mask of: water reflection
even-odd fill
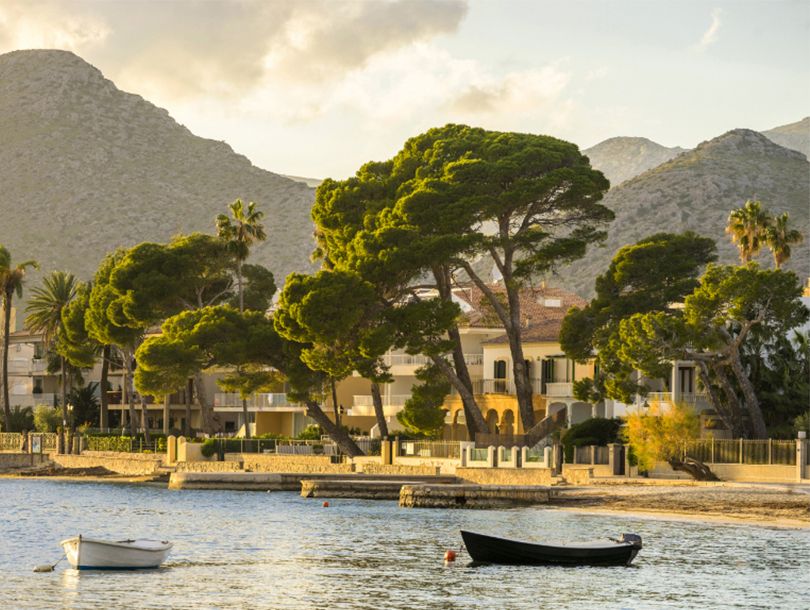
[[[3,543],[0,547],[0,608],[271,608],[448,608],[481,609],[553,607],[602,608],[807,608],[798,583],[805,583],[810,546],[809,532],[563,512],[540,508],[499,511],[403,510],[392,502],[334,501],[329,509],[291,493],[175,492],[153,488],[44,481],[0,480],[0,534]],[[461,528],[515,538],[556,542],[613,537],[630,530],[644,537],[644,548],[630,568],[580,568],[472,565],[463,551],[453,566],[442,562],[446,548],[459,549]],[[170,539],[176,544],[164,568],[142,572],[80,572],[60,567],[51,574],[31,574],[32,566],[59,558],[58,540],[80,533],[101,537],[140,537]]]

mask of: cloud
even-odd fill
[[[0,5],[0,52],[22,49],[47,48],[57,48],[76,52],[98,46],[106,40],[110,32],[105,22],[94,15],[80,11],[67,11],[55,1],[48,1],[35,3],[15,0],[4,0]]]
[[[705,50],[707,48],[717,40],[719,30],[722,24],[721,19],[722,9],[716,8],[711,12],[711,22],[708,28],[704,33],[701,39],[697,45],[697,49],[701,51]]]
[[[342,0],[242,0],[238,2],[213,2],[202,0],[175,0],[168,2],[73,0],[70,4],[56,1],[4,0],[0,6],[0,47],[5,50],[40,47],[68,49],[99,65],[121,86],[166,100],[210,94],[239,96],[265,84],[337,82],[350,72],[363,67],[377,55],[456,31],[467,11],[467,0]]]

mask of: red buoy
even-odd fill
[[[456,557],[456,552],[452,550],[447,550],[444,556],[444,560],[447,562],[451,562],[455,561]]]
[[[329,503],[328,501],[324,501],[323,503],[323,507],[329,507]]]

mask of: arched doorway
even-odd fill
[[[515,432],[514,424],[515,420],[514,412],[511,410],[506,410],[503,414],[501,421],[500,429],[502,435],[507,436],[513,436]]]
[[[494,434],[499,434],[498,423],[498,413],[493,409],[491,409],[487,412],[486,419],[487,426],[489,433]]]

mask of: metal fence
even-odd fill
[[[595,464],[593,465],[609,464],[609,448],[606,446],[574,446],[572,454],[574,464]]]
[[[724,464],[766,464],[795,465],[797,449],[796,445],[797,441],[789,440],[746,440],[742,439],[732,440],[720,440],[708,439],[687,443],[683,449],[682,455],[705,463]]]
[[[545,458],[545,448],[527,448],[525,455],[525,462],[543,462]]]
[[[83,438],[83,450],[90,451],[121,452],[130,453],[162,453],[166,451],[166,437],[153,437],[147,442],[144,437],[116,436],[97,436],[85,435]]]
[[[407,440],[399,440],[398,455],[405,457],[426,457],[439,458],[460,459],[461,451],[459,442],[447,441],[429,441]]]
[[[21,450],[23,436],[19,433],[10,432],[12,433],[0,433],[0,451],[19,451]]]
[[[488,462],[488,448],[471,448],[470,453],[470,462]]]

